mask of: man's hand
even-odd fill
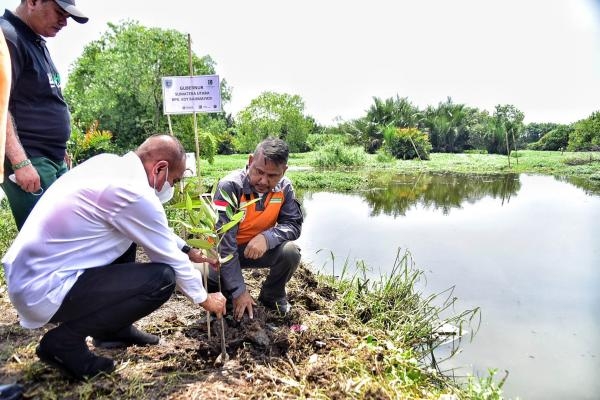
[[[16,183],[22,190],[26,192],[35,193],[39,191],[41,187],[39,175],[35,167],[31,165],[27,165],[14,171],[15,175]]]
[[[251,259],[257,259],[263,256],[267,250],[267,242],[265,236],[261,234],[259,234],[252,238],[248,243],[244,251],[244,257]]]
[[[239,296],[233,300],[233,315],[236,320],[239,321],[243,318],[244,313],[247,309],[250,320],[253,319],[253,307],[256,303],[250,294],[248,290],[247,290]]]
[[[216,270],[219,266],[219,262],[218,258],[212,258],[205,256],[202,250],[196,249],[197,248],[193,248],[189,251],[188,256],[190,260],[191,261],[197,263],[203,263],[205,262],[209,264],[212,268]]]
[[[215,293],[209,293],[207,299],[203,302],[199,304],[206,310],[215,313],[220,317],[225,314],[226,310],[226,298],[219,292]]]

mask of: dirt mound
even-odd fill
[[[6,293],[0,293],[0,361],[0,383],[18,382],[26,387],[25,398],[103,398],[187,399],[295,397],[303,395],[310,388],[316,386],[323,387],[330,397],[335,397],[337,383],[324,358],[336,356],[336,349],[342,350],[352,345],[353,337],[344,319],[339,317],[330,317],[329,309],[335,297],[335,290],[319,283],[313,273],[305,266],[300,266],[288,286],[288,295],[293,307],[290,313],[284,317],[257,305],[253,321],[246,318],[238,323],[229,316],[224,318],[226,349],[229,360],[224,363],[215,363],[221,352],[221,321],[211,317],[208,324],[205,311],[177,292],[158,310],[138,322],[138,326],[161,337],[161,344],[150,347],[133,347],[123,350],[92,349],[98,353],[113,358],[117,364],[117,371],[109,376],[97,377],[85,383],[73,382],[38,360],[34,352],[35,346],[46,329],[26,330],[19,326],[16,313],[8,301]],[[255,270],[244,272],[250,292],[256,298],[266,271]],[[278,394],[283,384],[287,390]]]

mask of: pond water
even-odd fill
[[[390,273],[398,251],[409,250],[418,268],[424,271],[426,279],[425,294],[438,293],[452,286],[457,297],[457,312],[481,306],[482,324],[473,341],[463,340],[460,353],[442,365],[442,369],[457,368],[456,375],[474,374],[485,377],[489,368],[498,368],[497,380],[510,372],[503,389],[506,398],[539,399],[600,399],[600,382],[597,378],[600,362],[600,194],[554,177],[523,174],[504,176],[432,175],[379,177],[372,180],[375,188],[352,194],[320,192],[299,194],[305,210],[305,221],[299,241],[304,259],[323,272],[338,275],[346,259],[353,267],[360,259],[369,267],[373,276]]]

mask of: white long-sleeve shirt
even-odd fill
[[[133,242],[143,247],[151,261],[168,264],[174,269],[178,287],[195,303],[202,303],[207,297],[200,274],[192,265],[187,255],[180,250],[185,242],[171,231],[162,205],[149,183],[141,161],[134,152],[121,156],[104,154],[93,157],[68,172],[49,187],[32,211],[18,235],[2,260],[11,301],[19,313],[21,325],[27,328],[37,328],[47,323],[59,308],[63,300],[78,278],[87,269],[107,265],[123,254]]]

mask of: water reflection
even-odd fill
[[[600,195],[600,180],[596,179],[592,179],[588,177],[584,177],[564,176],[565,177],[558,176],[556,179],[563,182],[568,182],[581,189],[587,194],[592,195]]]
[[[372,186],[359,193],[305,193],[303,199],[306,216],[300,243],[304,260],[325,272],[339,273],[346,256],[352,266],[356,260],[363,260],[372,270],[374,276],[390,272],[398,248],[410,250],[419,268],[425,270],[427,281],[426,294],[438,293],[455,284],[460,310],[481,306],[483,322],[475,341],[464,345],[464,351],[451,364],[462,372],[485,374],[488,368],[511,371],[504,390],[508,397],[520,396],[525,399],[595,399],[600,391],[600,382],[595,377],[600,365],[600,290],[600,243],[600,197],[574,186],[573,181],[538,175],[472,177],[451,175],[425,175],[419,176],[393,175],[371,178]],[[336,256],[336,269],[332,267],[331,253]]]
[[[400,174],[396,175],[375,176],[370,181],[377,186],[361,195],[368,203],[372,210],[372,216],[383,214],[396,217],[405,215],[406,211],[417,204],[436,210],[441,210],[444,215],[448,214],[452,208],[460,208],[463,203],[473,203],[485,197],[500,199],[502,204],[506,201],[520,189],[520,183],[517,175],[512,174],[508,175],[489,176],[479,175],[433,174],[423,174],[417,175]]]

